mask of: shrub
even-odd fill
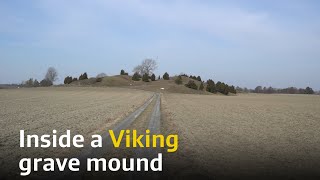
[[[33,85],[35,87],[39,87],[40,85],[40,84],[37,79],[35,79]]]
[[[202,81],[201,77],[199,75],[196,79],[196,80],[201,81]]]
[[[234,86],[232,85],[233,86],[229,87],[229,91],[234,94],[238,93],[237,92]]]
[[[183,83],[182,80],[182,78],[180,74],[175,80],[175,83],[179,85]]]
[[[33,78],[31,78],[25,82],[25,86],[28,87],[33,87],[34,85],[34,83]]]
[[[149,75],[146,73],[142,76],[142,80],[145,82],[149,82]]]
[[[86,72],[83,74],[84,79],[88,79],[88,76]]]
[[[223,89],[222,84],[219,80],[216,84],[216,88],[217,92],[218,92],[222,93]]]
[[[72,83],[73,80],[71,76],[67,76],[64,80],[64,84],[68,84]]]
[[[135,72],[133,76],[132,75],[132,80],[135,81],[140,81],[141,76],[140,76],[138,72]]]
[[[314,90],[312,88],[308,87],[305,89],[305,93],[308,94],[314,94]]]
[[[168,73],[166,71],[163,76],[164,81],[165,80],[169,80],[170,78]]]
[[[97,79],[96,77],[96,82],[102,82],[103,78],[102,77],[98,77]]]
[[[216,87],[217,91],[223,94],[228,95],[229,93],[229,86],[226,84],[222,82],[218,81],[216,85]]]
[[[156,78],[155,74],[152,74],[150,79],[152,80],[150,81],[155,81],[156,79]]]
[[[97,75],[95,80],[97,81],[95,82],[102,82],[103,78],[107,76],[105,73],[101,73]]]
[[[52,81],[45,79],[44,79],[40,82],[40,86],[46,87],[51,86],[53,85]]]
[[[224,85],[225,86],[222,82],[218,81],[216,85],[216,86],[218,92],[223,93],[224,89]]]
[[[203,91],[204,90],[204,86],[202,81],[199,87],[199,90]]]
[[[217,92],[216,87],[216,86],[213,80],[209,79],[207,82],[206,92],[207,91],[212,93],[216,93]]]
[[[194,81],[190,80],[185,86],[189,88],[197,90],[198,88],[198,87],[195,83]]]
[[[189,78],[196,80],[198,80],[196,76],[190,75]],[[198,77],[200,77],[199,75]],[[201,82],[201,79],[200,80]]]
[[[223,92],[222,93],[226,95],[228,95],[230,91],[229,92],[229,87],[226,83],[224,86]],[[224,83],[223,82],[223,84],[224,84]]]
[[[79,80],[83,80],[88,79],[87,73],[85,71],[85,73],[80,75]]]
[[[120,73],[120,75],[127,75],[129,74],[122,69]]]
[[[76,77],[74,78],[73,78],[72,82],[74,82],[78,80]]]

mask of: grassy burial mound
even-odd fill
[[[108,76],[104,73],[99,74],[94,78],[89,78],[86,72],[80,75],[79,78],[69,76],[65,77],[64,84],[68,85],[79,86],[93,86],[126,87],[156,92],[184,93],[185,94],[220,94],[229,95],[229,93],[236,94],[234,86],[230,86],[222,82],[215,82],[209,79],[207,82],[203,81],[200,76],[198,76],[183,74],[172,76],[167,72],[162,75],[155,76],[154,71],[157,67],[156,61],[152,59],[144,59],[141,64],[135,67],[133,71],[134,73],[131,75],[123,69],[120,71],[120,75],[112,76]]]
[[[126,75],[118,75],[114,76],[108,76],[100,78],[92,78],[74,81],[69,84],[69,86],[84,86],[107,87],[124,87],[149,91],[156,92],[168,92],[172,93],[195,94],[212,94],[204,90],[196,90],[186,87],[185,84],[192,80],[197,86],[199,88],[202,82],[200,81],[194,80],[188,77],[182,76],[182,84],[177,84],[175,79],[179,76],[170,77],[169,80],[159,79],[152,81],[151,79],[147,82],[143,81],[141,77],[139,80],[132,80],[132,76]]]

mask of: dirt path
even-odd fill
[[[151,134],[160,134],[160,115],[161,113],[160,108],[161,94],[155,94],[140,107],[120,122],[111,128],[114,132],[117,137],[121,130],[136,130],[140,134],[144,134],[148,128]],[[146,157],[150,159],[156,157],[157,153],[160,152],[160,149],[156,149],[134,148],[125,148],[124,143],[126,139],[123,139],[123,143],[119,149],[112,148],[113,145],[110,137],[108,133],[105,134],[101,136],[105,139],[103,139],[103,143],[104,147],[96,149],[92,148],[89,148],[83,153],[78,157],[82,163],[80,164],[82,165],[81,169],[86,169],[86,159],[91,157],[100,158],[107,158],[105,159],[116,158],[120,159],[125,158],[139,158]],[[87,173],[83,174],[79,171],[78,178],[91,179],[95,177],[98,179],[102,176],[107,177],[113,177],[119,178],[124,176],[123,172],[118,173],[102,172]],[[132,174],[128,173],[130,174],[125,174],[125,178],[132,179],[139,178],[141,174],[137,173]],[[66,172],[62,175],[59,175],[59,177],[64,178],[70,176],[75,177],[74,173],[70,174],[70,172]],[[141,142],[145,141],[144,137]]]
[[[156,104],[155,104],[150,120],[148,128],[150,130],[151,134],[159,134],[160,132],[160,126],[161,112],[160,105],[161,99],[161,95],[159,94],[157,94]]]
[[[136,125],[140,125],[136,128],[133,125],[133,129],[139,130],[137,131],[143,133],[147,130],[151,131],[150,132],[150,135],[155,134],[160,134],[160,120],[161,118],[160,113],[161,115],[160,108],[160,103],[161,95],[157,94],[155,98],[155,100],[152,106],[146,111],[145,116],[146,117],[142,117],[141,121],[137,121]],[[149,159],[153,159],[153,158],[157,157],[157,153],[161,152],[161,149],[157,148],[158,149],[152,148],[147,149],[145,148],[139,148],[137,149],[136,149],[134,153],[135,153],[134,157],[137,158],[145,157]],[[143,137],[141,141],[145,143],[145,137]],[[150,143],[151,145],[152,143],[152,139]]]

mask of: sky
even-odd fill
[[[167,71],[171,75],[183,73],[199,75],[204,79],[212,79],[243,87],[253,88],[259,85],[281,88],[294,86],[299,88],[308,86],[320,90],[320,1],[302,0],[228,0],[224,1],[202,0],[95,0],[86,1],[82,0],[32,0],[28,1],[10,0],[2,0],[0,4],[0,84],[7,83],[19,83],[30,78],[43,79],[48,67],[54,67],[58,70],[59,78],[58,83],[62,83],[65,76],[77,76],[86,71],[91,78],[102,72],[108,75],[116,75],[123,69],[131,73],[134,67],[146,58],[154,58],[158,64],[156,75],[162,74]]]

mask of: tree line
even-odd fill
[[[258,86],[254,89],[242,88],[237,86],[236,88],[232,85],[219,81],[215,82],[211,79],[207,80],[206,82],[202,80],[201,76],[189,75],[185,74],[181,74],[175,78],[174,81],[177,85],[182,85],[183,83],[182,77],[187,77],[191,79],[184,86],[192,89],[202,91],[206,91],[212,93],[219,93],[227,95],[230,93],[236,94],[237,92],[250,93],[257,93],[272,94],[276,93],[285,94],[319,94],[320,92],[316,92],[310,87],[302,88],[290,87],[281,89],[281,88],[266,87]],[[132,81],[139,81],[141,80],[145,82],[156,81],[156,79],[160,80],[161,79],[160,75],[156,78],[156,75],[154,73],[157,67],[157,62],[152,59],[144,59],[140,65],[136,66],[133,70]],[[54,82],[58,79],[58,72],[54,67],[50,67],[47,71],[45,77],[40,82],[36,79],[31,78],[28,80],[23,82],[20,86],[31,87],[45,87],[52,86]],[[86,72],[77,77],[67,76],[64,80],[64,84],[70,84],[75,81],[88,79],[88,75]],[[101,82],[106,75],[105,73],[101,73],[96,76],[96,82]],[[162,80],[170,80],[170,76],[168,72],[165,72],[162,76]],[[120,72],[120,75],[129,75],[129,73],[122,69]],[[200,82],[199,87],[196,82],[196,81]]]
[[[254,93],[271,94],[317,94],[320,92],[315,92],[311,87],[301,88],[292,87],[284,88],[280,88],[266,87],[258,86],[254,89],[250,89],[246,88],[236,87],[236,90],[239,92],[250,93]]]
[[[43,80],[40,81],[40,82],[36,79],[31,78],[28,80],[21,83],[21,86],[26,87],[45,87],[52,86],[54,82],[58,79],[58,74],[57,70],[53,67],[49,67]]]
[[[79,76],[79,78],[70,76],[65,77],[64,82],[64,84],[71,84],[71,83],[79,80],[83,80],[88,79],[88,76],[86,72],[84,73]]]
[[[266,88],[268,87],[257,86],[254,90],[254,93],[260,93],[271,94],[275,93],[286,94],[314,94],[314,90],[313,89],[309,87],[303,88],[290,87],[281,89],[278,89],[271,87]]]
[[[185,85],[185,86],[192,89],[197,90],[203,91],[204,90],[208,92],[216,94],[216,93],[220,93],[226,95],[227,95],[230,93],[236,94],[237,92],[234,86],[232,84],[231,86],[223,82],[218,81],[216,84],[212,79],[207,80],[205,84],[204,81],[200,81],[202,83],[200,83],[199,88],[195,81],[193,81],[196,80],[197,82],[199,78],[200,79],[202,78],[199,76],[188,76],[190,77],[189,78],[193,79],[195,80],[188,80],[190,81]],[[180,74],[180,76],[177,77],[176,82],[177,84],[181,84],[182,79]],[[206,84],[206,89],[205,87]]]
[[[20,86],[25,87],[47,87],[52,86],[55,81],[58,80],[58,71],[53,67],[49,67],[44,78],[40,82],[36,79],[31,78],[21,83]],[[79,76],[79,78],[70,76],[65,77],[64,82],[64,84],[69,84],[75,81],[88,79],[88,76],[86,72]]]

